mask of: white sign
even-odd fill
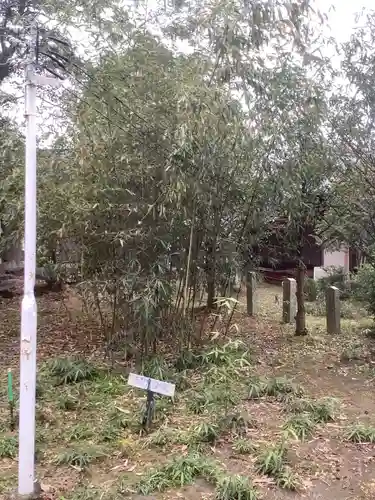
[[[175,392],[175,384],[170,383],[154,379],[133,373],[129,373],[128,384],[134,387],[145,390],[171,397],[173,397]]]

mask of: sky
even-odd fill
[[[362,10],[364,8],[375,8],[374,0],[333,0],[329,1],[325,0],[315,0],[316,4],[321,11],[328,13],[329,17],[328,23],[331,28],[330,33],[340,42],[345,41],[349,36],[355,24],[355,14]]]
[[[328,22],[324,29],[326,36],[331,36],[339,42],[343,42],[349,38],[355,26],[355,14],[366,8],[375,8],[375,0],[313,0],[314,5],[322,12],[328,14]],[[41,115],[38,120],[39,134],[44,132],[51,126],[51,122],[47,117],[50,113],[51,105],[39,99],[39,111]],[[9,111],[9,115],[15,118],[20,125],[23,123],[24,104],[22,97],[15,106]],[[15,88],[8,84],[4,86],[4,90],[20,95],[20,88]],[[157,0],[149,0],[149,8],[153,8]],[[337,65],[339,64],[338,56],[332,53],[329,56],[336,59]],[[78,42],[82,42],[83,46],[88,44],[86,39],[82,38]],[[82,37],[78,33],[77,37]],[[183,46],[178,48],[183,50]],[[54,103],[58,106],[58,101]]]

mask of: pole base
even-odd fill
[[[17,492],[12,492],[8,494],[9,495],[5,497],[5,500],[43,500],[42,497],[42,490],[40,484],[36,481],[34,484],[34,493],[23,495],[21,495]]]

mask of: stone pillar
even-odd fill
[[[283,304],[282,319],[283,323],[294,323],[297,310],[296,299],[296,280],[292,278],[288,278],[283,281],[282,285],[283,289]]]
[[[248,270],[247,275],[246,287],[247,295],[247,314],[250,316],[254,316],[256,313],[256,273]]]
[[[326,307],[327,329],[328,334],[336,334],[341,332],[340,325],[340,306],[339,289],[333,286],[329,286],[327,290],[326,295]]]

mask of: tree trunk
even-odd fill
[[[300,336],[307,335],[308,333],[306,326],[305,298],[304,292],[305,284],[305,272],[306,268],[302,260],[299,260],[297,268],[296,277],[296,293],[297,305],[296,326],[296,330],[295,335]]]
[[[207,293],[207,310],[214,310],[216,305],[215,300],[215,272],[216,264],[215,260],[216,254],[216,249],[212,241],[208,245],[206,256],[206,271]]]

